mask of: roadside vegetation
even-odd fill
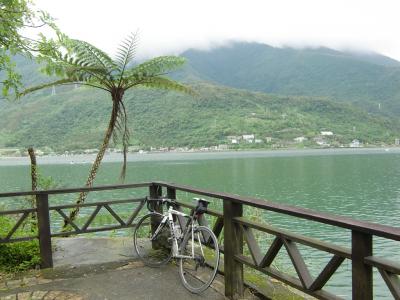
[[[37,268],[39,267],[41,262],[39,246],[39,242],[36,238],[29,241],[0,244],[0,272],[12,273]],[[32,236],[38,236],[36,216],[32,213],[24,221],[17,231],[11,236],[14,238]],[[5,237],[12,229],[21,215],[7,215],[5,216],[0,216],[0,236]],[[37,179],[37,188],[40,190],[44,190],[54,188],[55,184],[53,178],[42,176],[36,169]],[[34,207],[34,202],[31,197],[25,197],[23,203],[22,207]],[[0,205],[0,210],[5,210],[1,207]]]
[[[39,243],[37,239],[29,241],[4,244],[0,244],[0,272],[15,272],[22,271],[34,268],[40,265]],[[23,224],[23,229],[13,235],[13,237],[26,236],[28,235],[33,236],[37,235],[36,223],[30,219]],[[15,218],[11,217],[0,216],[0,236],[6,236],[13,227],[16,221]]]

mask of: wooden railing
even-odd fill
[[[373,237],[380,237],[400,242],[400,228],[371,223],[314,211],[302,208],[275,203],[265,200],[224,193],[218,193],[177,184],[162,182],[148,182],[136,184],[119,185],[85,188],[26,192],[6,193],[0,194],[0,198],[36,195],[36,208],[5,211],[0,211],[0,215],[21,215],[15,225],[5,237],[0,237],[0,243],[7,243],[39,238],[43,267],[52,267],[51,237],[119,229],[135,226],[134,221],[143,207],[146,194],[141,198],[80,204],[80,207],[97,207],[82,226],[70,221],[63,210],[75,207],[75,205],[49,206],[49,195],[120,189],[149,188],[148,195],[153,198],[163,195],[163,188],[169,198],[177,199],[177,192],[182,192],[209,197],[221,200],[222,213],[211,209],[207,213],[215,218],[215,222],[211,225],[216,236],[223,234],[223,244],[220,249],[224,254],[225,294],[230,300],[242,296],[245,283],[243,269],[244,265],[268,275],[305,293],[320,299],[342,299],[324,289],[328,281],[346,259],[352,262],[352,299],[368,300],[373,298],[373,268],[378,269],[384,281],[395,299],[400,299],[400,263],[373,254]],[[252,220],[243,216],[243,211],[246,206],[282,214],[350,230],[351,234],[351,249],[295,233]],[[318,250],[330,253],[332,257],[326,266],[322,267],[319,275],[313,278],[298,248],[298,243]],[[33,212],[37,213],[38,236],[12,237],[27,217]],[[272,265],[278,254],[284,248],[290,258],[298,277],[283,272]],[[65,220],[69,221],[72,229],[67,232],[51,232],[50,211],[55,211]],[[101,208],[105,208],[116,221],[116,225],[94,228],[90,227]],[[127,220],[123,220],[110,206],[123,203],[137,203]],[[255,236],[255,231],[265,232],[275,237],[267,251],[263,252]],[[193,205],[177,200],[181,208],[193,208]],[[248,254],[242,251],[247,244]],[[200,221],[206,223],[206,217]]]

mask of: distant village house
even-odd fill
[[[362,143],[357,139],[354,139],[349,145],[350,148],[357,148],[362,147]]]
[[[239,142],[241,138],[241,136],[227,136],[228,142],[229,140],[231,144],[239,144]]]
[[[253,134],[249,134],[247,135],[242,135],[243,140],[244,140],[249,143],[253,143],[255,139],[255,135]]]
[[[314,141],[317,145],[322,146],[329,146],[329,144],[324,138],[320,137],[316,137],[315,139],[314,137]]]
[[[333,136],[333,132],[329,131],[322,131],[319,133],[323,136]]]

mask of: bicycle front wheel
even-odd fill
[[[151,213],[144,216],[138,223],[135,229],[133,239],[135,252],[145,265],[153,267],[157,267],[169,262],[172,256],[172,243],[170,227],[168,223],[160,224],[163,217],[163,215],[156,213]],[[155,231],[158,233],[154,235]]]
[[[210,286],[214,279],[218,270],[220,256],[218,242],[216,236],[208,227],[199,226],[188,232],[181,244],[181,255],[187,256],[187,258],[181,258],[179,263],[180,271],[180,276],[183,284],[191,293],[201,293]]]

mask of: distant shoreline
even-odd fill
[[[368,154],[393,154],[400,153],[400,148],[395,147],[389,148],[338,148],[316,149],[291,149],[269,150],[242,150],[220,151],[210,151],[204,152],[200,151],[194,152],[165,152],[131,153],[128,154],[128,162],[154,161],[177,160],[190,160],[213,159],[234,158],[257,157],[274,157],[297,156],[343,155]],[[72,155],[51,155],[37,156],[38,164],[91,164],[94,160],[97,154],[76,154]],[[28,156],[21,157],[0,156],[0,166],[8,166],[29,165],[30,163]],[[121,153],[111,153],[104,156],[103,162],[122,162],[123,158]]]

